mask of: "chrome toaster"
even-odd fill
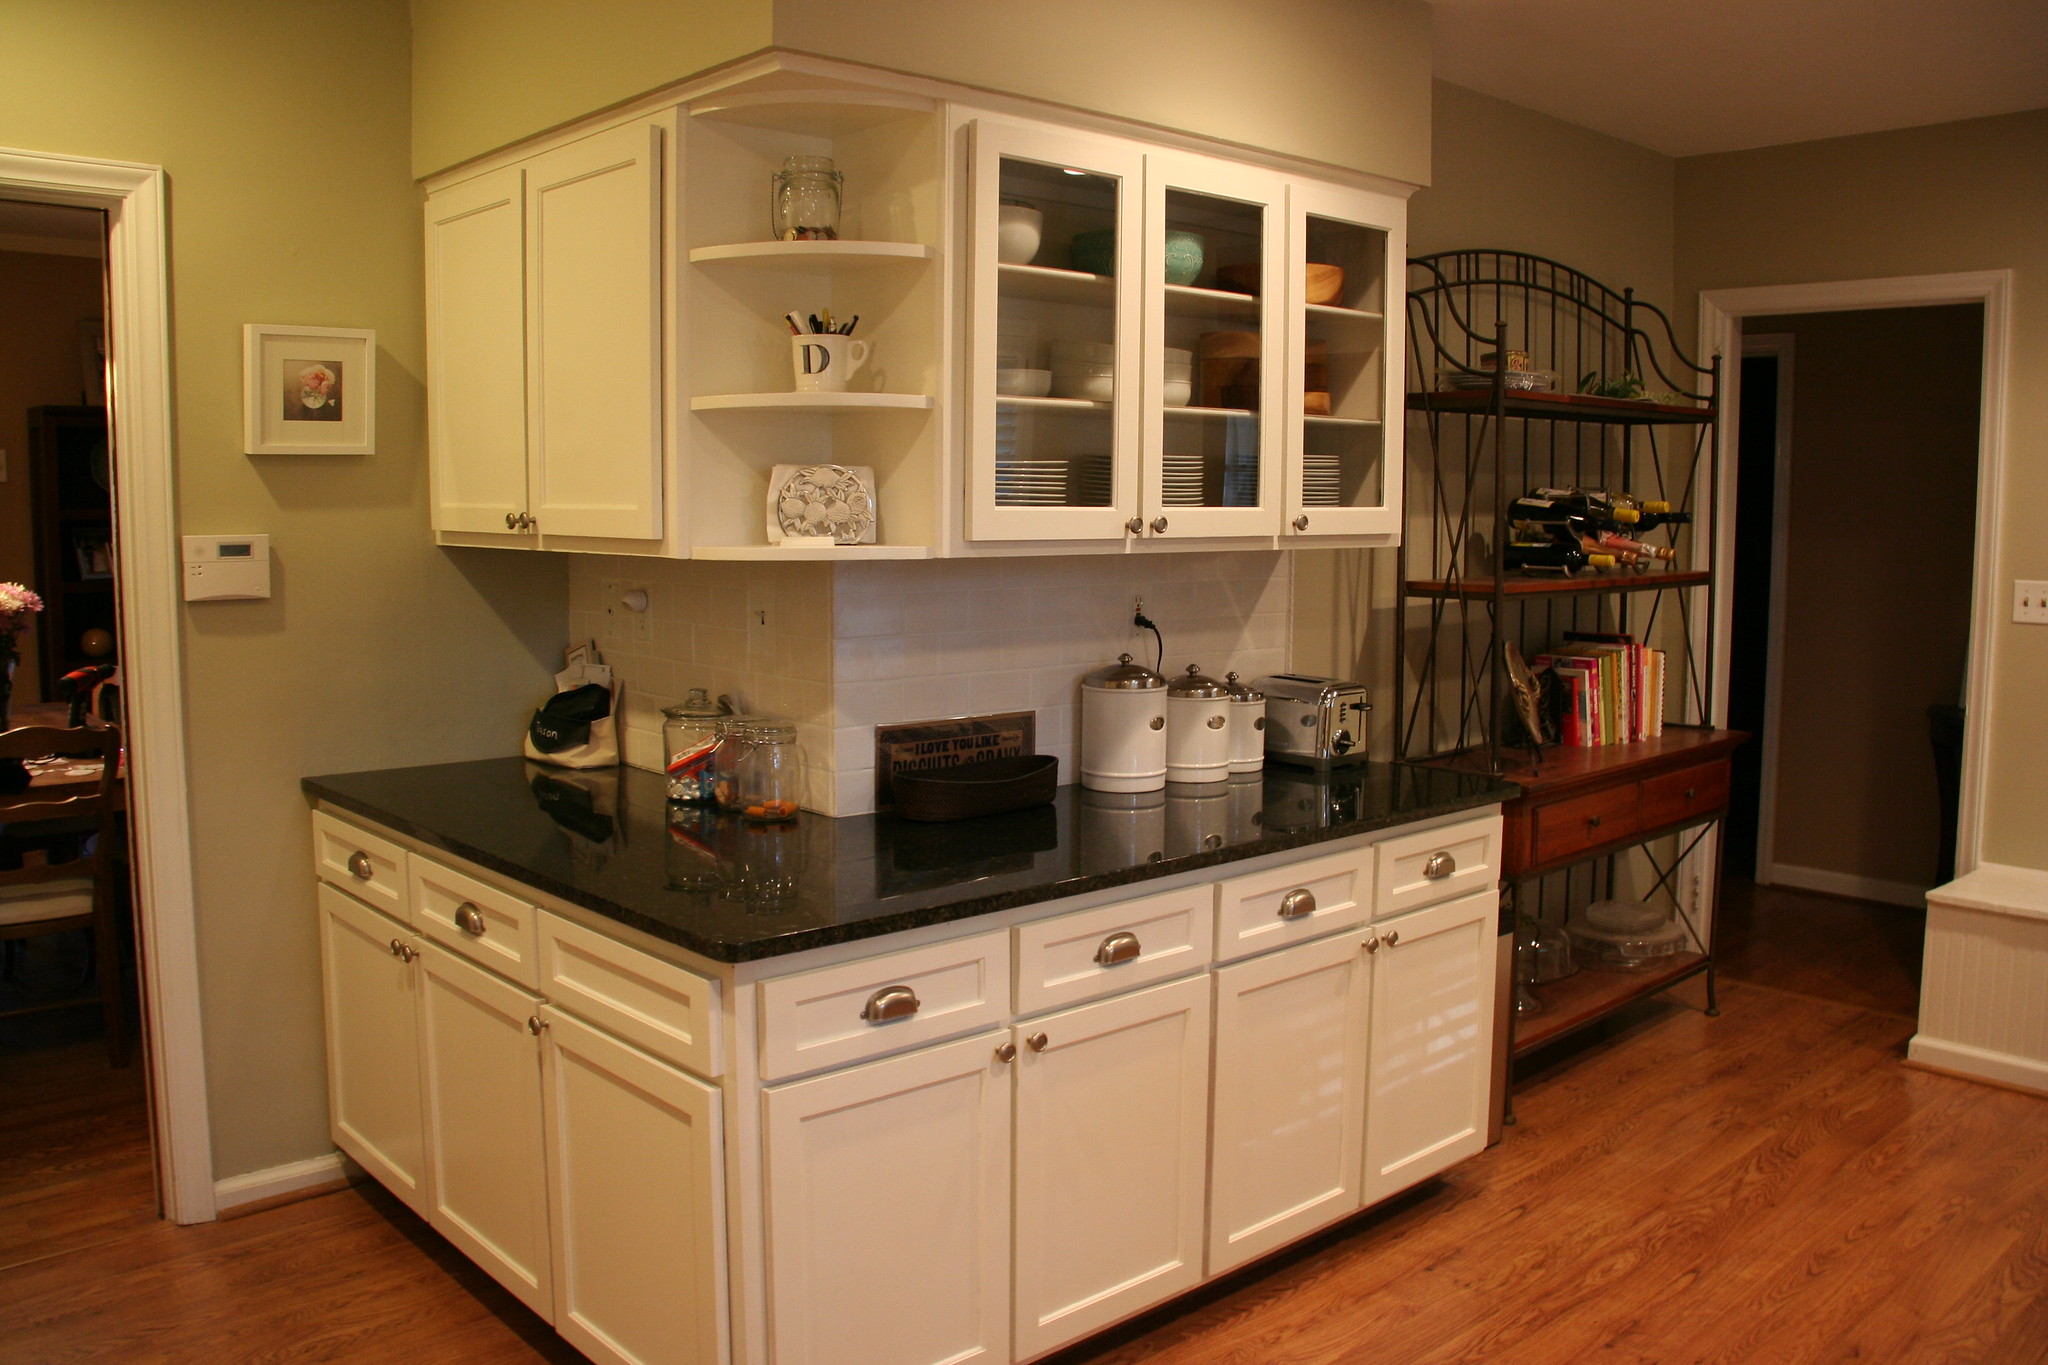
[[[1269,760],[1319,768],[1365,761],[1367,754],[1367,713],[1372,709],[1367,688],[1362,683],[1303,675],[1276,675],[1260,679],[1256,685],[1267,698],[1266,753]]]

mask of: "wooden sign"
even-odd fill
[[[993,758],[1035,754],[1035,711],[917,722],[876,727],[876,806],[878,810],[893,808],[893,778],[895,773],[935,770]]]

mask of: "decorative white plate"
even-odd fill
[[[820,464],[775,466],[770,478],[766,514],[766,533],[769,544],[829,542],[842,545],[875,544],[877,512],[872,468]]]

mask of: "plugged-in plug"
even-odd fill
[[[1154,635],[1157,648],[1155,659],[1155,672],[1163,669],[1163,637],[1157,625],[1144,614],[1142,598],[1137,598],[1134,604],[1132,623],[1135,630],[1150,630]]]

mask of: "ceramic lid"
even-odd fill
[[[1155,690],[1166,686],[1165,679],[1159,674],[1134,662],[1128,653],[1119,656],[1118,663],[1087,675],[1083,681],[1084,686],[1113,690]]]
[[[1228,687],[1202,674],[1198,664],[1189,664],[1185,675],[1176,679],[1168,689],[1168,697],[1202,699],[1226,699],[1232,695]]]
[[[1241,682],[1239,673],[1232,671],[1227,673],[1225,681],[1231,698],[1237,702],[1252,702],[1263,703],[1266,699],[1264,694],[1252,686]]]

